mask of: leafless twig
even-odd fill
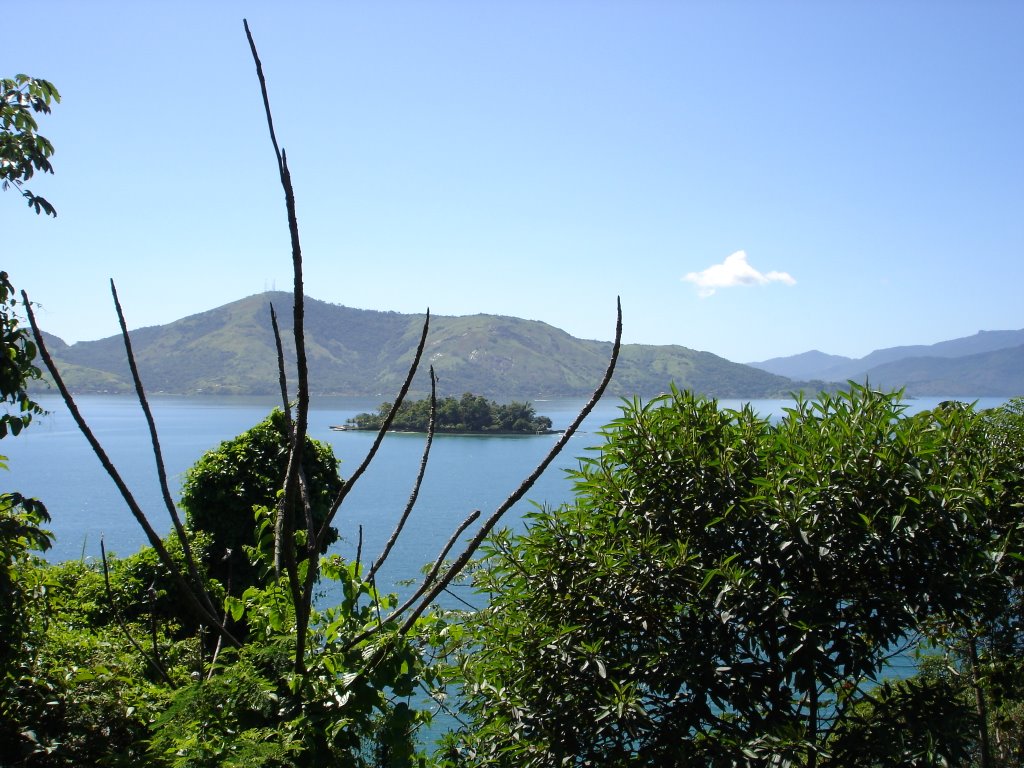
[[[215,611],[210,609],[210,601],[201,585],[189,583],[171,558],[163,542],[86,421],[64,381],[47,348],[26,292],[22,291],[24,304],[37,349],[57,387],[65,404],[76,424],[118,490],[129,509],[142,529],[161,562],[168,570],[185,599],[202,623],[216,628],[224,637],[226,641],[236,646],[241,644],[224,625]],[[203,592],[205,599],[199,597]]]
[[[182,524],[170,492],[163,455],[155,423],[141,379],[122,307],[120,303],[115,284],[111,278],[110,287],[128,362],[138,400],[146,420],[163,500],[170,516],[177,537],[182,547],[186,565],[192,582],[197,585],[202,584],[201,579],[188,537]],[[205,589],[197,589],[197,594],[211,612],[217,613]]]
[[[279,378],[279,383],[282,400],[282,407],[285,418],[286,425],[290,427],[292,419],[290,403],[288,397],[286,372],[283,346],[277,316],[273,305],[271,302],[270,307],[271,320],[272,328],[275,340]]]
[[[372,579],[381,566],[385,563],[394,545],[400,536],[416,502],[425,475],[436,426],[436,376],[432,365],[430,371],[431,395],[427,437],[418,472],[406,506],[400,519],[381,553],[371,567],[366,576],[367,580]]]

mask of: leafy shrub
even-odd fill
[[[256,508],[275,509],[287,467],[289,430],[285,414],[276,408],[268,418],[237,437],[204,454],[186,474],[181,497],[181,506],[186,512],[187,526],[194,531],[205,531],[213,537],[205,560],[210,578],[216,579],[233,595],[241,594],[248,586],[263,582],[264,574],[259,572],[245,550],[256,545]],[[343,485],[338,473],[338,463],[329,445],[307,438],[303,455],[303,465],[314,521],[322,524]],[[323,548],[337,540],[337,531],[332,528]],[[297,561],[304,559],[304,552],[297,551]]]

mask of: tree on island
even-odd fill
[[[552,423],[550,418],[537,415],[533,406],[525,402],[512,402],[504,405],[471,393],[464,393],[461,398],[447,397],[436,401],[434,431],[440,433],[527,434],[545,434],[551,432]],[[405,402],[399,406],[391,424],[391,429],[398,431],[428,432],[430,428],[431,404],[429,398],[417,401]],[[389,402],[383,402],[376,413],[361,413],[346,421],[346,428],[361,430],[379,430],[391,413],[394,406]]]

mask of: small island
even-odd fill
[[[533,406],[525,402],[512,402],[504,405],[470,393],[464,393],[461,398],[449,397],[437,400],[435,424],[435,432],[450,434],[517,435],[553,434],[551,418],[537,415]],[[391,430],[406,432],[428,432],[430,419],[430,398],[401,404],[391,425]],[[386,402],[381,405],[376,413],[361,413],[347,420],[344,425],[330,427],[335,430],[379,430],[393,407],[393,403]]]

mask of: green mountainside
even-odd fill
[[[581,340],[542,322],[484,314],[458,317],[433,316],[424,359],[412,393],[420,397],[429,391],[428,366],[434,366],[440,396],[471,392],[495,399],[584,396],[591,392],[601,377],[611,351],[611,342]],[[145,386],[150,393],[199,394],[275,394],[278,390],[275,346],[269,318],[269,304],[274,303],[284,339],[288,368],[295,367],[290,293],[272,292],[253,296],[161,326],[132,330],[132,343]],[[305,316],[311,389],[316,395],[394,396],[404,378],[422,330],[423,316],[349,308],[307,298]],[[670,384],[723,398],[755,398],[787,395],[799,386],[790,379],[679,346],[624,345],[609,393],[622,396],[651,396],[668,390]],[[131,390],[128,368],[120,336],[68,345],[50,335],[48,344],[69,386],[76,392],[122,392]]]

